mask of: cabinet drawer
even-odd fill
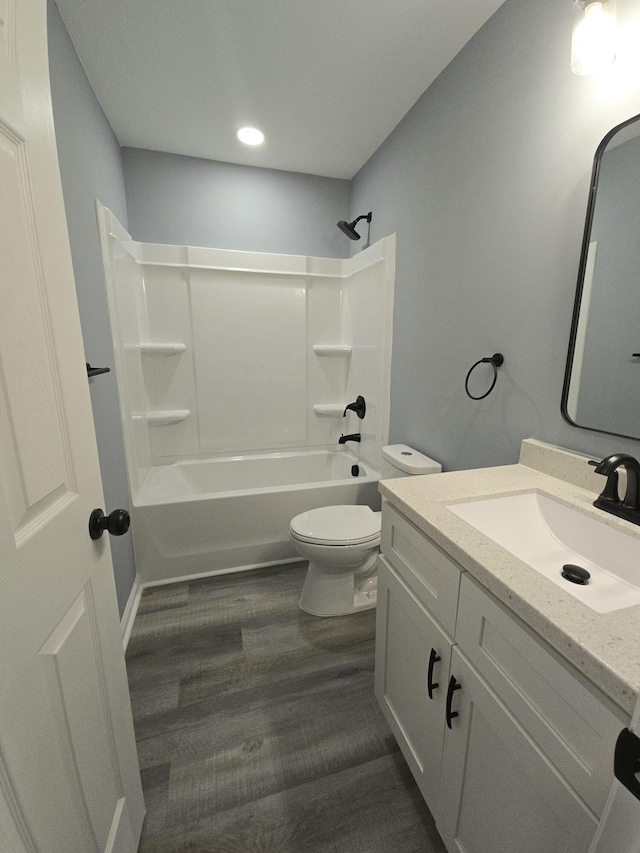
[[[601,814],[612,781],[614,745],[620,728],[629,721],[613,704],[534,632],[466,574],[462,579],[455,639],[464,649],[466,655],[549,760],[596,814]]]
[[[403,580],[447,632],[453,637],[455,629],[457,604],[461,572],[461,568],[438,547],[388,503],[384,503],[382,517],[381,551]]]

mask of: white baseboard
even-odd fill
[[[230,568],[214,570],[209,572],[179,576],[155,581],[142,582],[142,589],[189,581],[207,578],[209,577],[247,571],[281,565],[305,562],[299,557],[295,557],[287,559]]]
[[[139,576],[136,575],[130,594],[121,619],[121,627],[124,651],[126,651],[141,597],[143,589]]]

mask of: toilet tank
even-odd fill
[[[382,462],[381,479],[399,478],[414,475],[422,475],[442,472],[442,465],[416,450],[404,444],[395,444],[382,447]]]

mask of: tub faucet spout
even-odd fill
[[[358,434],[341,435],[337,442],[340,444],[344,444],[349,441],[357,442],[361,442],[361,433],[356,433]]]

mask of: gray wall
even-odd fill
[[[609,107],[598,101],[593,80],[572,75],[569,68],[572,5],[565,0],[508,0],[427,91],[354,179],[351,216],[373,210],[371,240],[396,231],[398,240],[391,403],[391,440],[416,446],[451,470],[516,462],[521,438],[531,436],[598,456],[622,449],[639,454],[640,444],[571,427],[561,418],[560,401],[592,162],[598,142],[612,126],[640,111],[640,94]],[[474,361],[498,351],[506,356],[494,393],[476,403],[464,395],[464,378]],[[490,377],[488,367],[481,366],[472,390],[481,393]]]
[[[347,218],[350,203],[351,185],[349,181],[289,172],[242,166],[140,149],[123,148],[123,158],[130,231],[133,238],[140,241],[255,251],[334,257],[347,257],[349,240],[336,228],[336,221]]]
[[[48,0],[49,56],[53,109],[63,190],[86,358],[92,365],[112,367],[112,372],[89,380],[107,513],[114,508],[129,508],[129,497],[120,414],[115,375],[104,278],[96,223],[95,202],[96,197],[126,225],[126,204],[119,146],[88,82],[71,41],[53,0]],[[122,613],[134,581],[135,569],[131,534],[118,538],[110,537],[119,606]]]

